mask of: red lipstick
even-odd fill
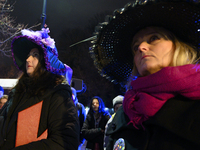
[[[148,57],[150,57],[150,55],[144,55],[141,59]]]

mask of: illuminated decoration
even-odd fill
[[[125,150],[125,142],[123,138],[119,138],[115,143],[113,149],[114,150]]]

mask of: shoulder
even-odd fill
[[[77,105],[79,109],[81,109],[79,108],[85,109],[84,105],[83,104],[78,102]]]
[[[86,114],[86,111],[84,105],[78,102],[77,104],[78,108],[78,109],[82,111],[82,113]]]
[[[60,84],[55,87],[51,89],[46,90],[45,94],[40,98],[44,100],[44,102],[52,104],[56,104],[58,105],[64,103],[69,103],[67,102],[73,103],[73,101],[71,99],[71,89],[69,85],[65,84]]]
[[[110,119],[111,116],[109,111],[106,107],[103,112],[102,112],[104,116],[109,117]]]
[[[70,97],[71,99],[72,94],[70,86],[67,84],[60,84],[58,85],[52,89],[47,92],[47,94],[55,95],[59,96]]]
[[[153,117],[146,121],[147,123],[162,124],[162,126],[166,126],[169,125],[169,121],[175,124],[180,123],[180,126],[184,126],[182,125],[186,122],[190,123],[189,122],[193,123],[199,120],[200,120],[200,100],[191,100],[185,97],[178,95],[180,96],[177,96],[168,100],[163,106]]]
[[[101,114],[103,115],[102,116],[103,120],[105,120],[107,122],[111,117],[110,113],[109,112],[105,112]]]
[[[110,126],[108,126],[107,134],[111,134],[116,132],[122,128],[122,127],[124,128],[129,122],[130,121],[128,117],[124,112],[122,105],[117,111],[113,119],[112,120],[112,125]]]
[[[54,91],[57,92],[62,91],[69,92],[71,95],[72,93],[70,86],[67,84],[60,84],[58,85],[55,87],[54,86]]]
[[[126,114],[125,113],[122,106],[120,107],[119,108],[115,114],[112,121],[113,122],[117,124],[126,125],[128,124],[130,120]]]
[[[94,120],[94,118],[92,114],[88,113],[86,117],[86,121],[87,120],[89,121]]]

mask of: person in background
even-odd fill
[[[4,90],[2,86],[0,86],[0,98],[3,96],[4,92]]]
[[[115,97],[112,102],[113,102],[114,113],[110,119],[108,121],[105,127],[104,142],[104,150],[106,149],[106,146],[108,142],[109,138],[110,137],[106,135],[107,129],[109,125],[111,125],[113,119],[116,113],[119,108],[120,107],[121,107],[123,102],[124,96],[120,95],[119,95]]]
[[[134,150],[200,150],[200,132],[199,128],[200,124],[200,55],[200,0],[138,0],[127,4],[123,8],[115,10],[112,16],[106,16],[106,22],[97,24],[100,25],[95,28],[95,37],[90,52],[93,53],[92,58],[96,58],[95,64],[99,67],[100,73],[111,81],[119,84],[123,87],[127,88],[123,102],[123,107],[120,107],[113,118],[112,125],[108,127],[107,134],[110,136],[107,150],[119,149]]]
[[[76,107],[78,114],[80,129],[79,146],[78,150],[81,150],[81,148],[83,144],[85,141],[85,140],[81,132],[82,127],[84,122],[86,118],[86,111],[84,105],[79,102],[78,103],[77,93],[75,89],[76,88],[71,87],[72,93],[72,99]]]
[[[0,109],[2,109],[2,108],[7,101],[8,99],[8,95],[3,95],[0,99]]]
[[[114,114],[112,116],[112,119],[119,108],[120,107],[121,107],[123,102],[124,96],[120,95],[116,96],[113,100]]]
[[[103,142],[104,138],[105,126],[110,117],[110,115],[108,111],[105,111],[105,106],[103,101],[100,97],[96,96],[94,96],[91,100],[90,104],[90,108],[87,115],[86,119],[81,130],[84,137],[87,141],[86,150],[103,150]]]
[[[44,27],[42,30],[38,31],[27,30],[27,29],[22,30],[22,35],[14,38],[12,42],[12,49],[14,64],[22,71],[22,75],[19,79],[16,85],[9,94],[8,101],[4,106],[0,114],[0,149],[5,150],[59,150],[77,150],[79,143],[79,127],[77,111],[72,99],[71,89],[65,77],[67,71],[71,70],[71,68],[62,63],[58,58],[58,53],[55,45],[55,41],[48,35],[49,29]]]

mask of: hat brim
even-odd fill
[[[31,49],[36,48],[38,48],[38,45],[33,42],[25,37],[21,37],[17,39],[12,43],[12,52],[14,61],[17,66],[20,70],[25,71],[26,69],[26,60],[28,56],[29,52],[30,54]]]
[[[96,33],[98,38],[94,41],[94,44],[91,48],[90,52],[94,61],[95,65],[98,69],[101,75],[107,78],[115,83],[119,83],[123,87],[124,87],[131,73],[133,66],[133,56],[131,50],[131,42],[134,35],[140,30],[146,27],[151,26],[163,27],[167,29],[176,35],[180,39],[185,42],[199,49],[200,45],[200,13],[199,9],[200,7],[193,3],[185,2],[148,2],[142,5],[136,4],[138,5],[131,4],[125,5],[127,7],[114,12],[118,12],[111,19],[106,26],[103,24],[98,27],[100,30]]]
[[[42,52],[44,55],[45,66],[47,70],[48,71],[53,73],[66,76],[65,75],[68,69],[67,68],[58,58],[58,53],[56,48],[53,49],[49,47],[43,46],[45,45],[41,42],[31,38],[27,36],[19,36],[14,38],[11,45],[13,47],[11,48],[12,52],[13,60],[18,69],[24,72],[26,71],[26,61],[27,57],[30,52],[32,48],[37,48],[42,51]]]

